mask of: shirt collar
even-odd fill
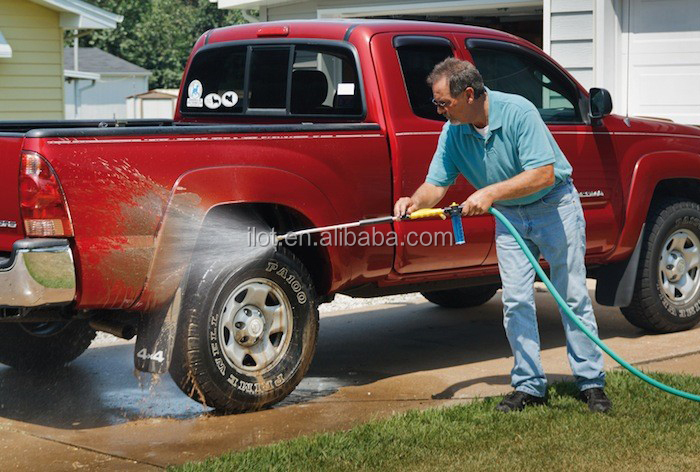
[[[493,94],[489,88],[484,87],[488,95],[489,103],[489,121],[488,119],[489,132],[496,130],[502,126],[502,102]],[[458,125],[463,134],[472,134],[480,138],[482,137],[475,129],[473,125],[469,124]]]

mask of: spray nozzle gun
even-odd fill
[[[360,226],[373,225],[385,223],[390,223],[399,220],[411,220],[423,218],[431,218],[438,217],[444,220],[448,216],[451,218],[455,240],[455,244],[464,244],[464,234],[461,219],[461,213],[462,207],[456,203],[452,203],[450,206],[443,208],[421,209],[402,217],[386,216],[361,220],[349,223],[320,227],[290,232],[283,235],[276,235],[276,241],[278,242],[287,240],[288,238],[328,231],[352,228]]]
[[[415,219],[439,217],[444,220],[449,216],[451,220],[453,229],[453,233],[455,240],[455,244],[465,244],[464,233],[461,219],[462,217],[461,213],[462,209],[461,205],[453,202],[450,206],[443,208],[434,208],[418,210],[404,217],[403,219]]]

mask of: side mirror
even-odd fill
[[[612,110],[612,99],[610,94],[605,88],[590,88],[589,105],[589,116],[593,119],[600,119],[610,114]]]

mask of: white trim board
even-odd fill
[[[318,8],[317,13],[318,18],[348,18],[368,16],[394,15],[399,14],[438,14],[442,12],[467,11],[475,11],[487,9],[535,6],[542,6],[544,0],[512,0],[508,1],[498,0],[464,0],[458,1],[450,0],[442,1],[377,5],[372,5],[349,7],[327,8]]]
[[[2,34],[1,30],[0,33],[0,59],[5,58],[11,58],[12,56],[12,49],[11,47]]]
[[[300,0],[209,0],[213,3],[218,3],[218,8],[223,9],[246,9],[259,7],[262,8],[294,3],[300,3]]]

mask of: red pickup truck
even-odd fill
[[[488,215],[464,219],[467,244],[458,246],[427,237],[450,231],[450,221],[428,220],[374,226],[372,244],[323,244],[322,235],[273,248],[258,247],[251,235],[274,229],[278,233],[388,215],[398,197],[410,194],[422,183],[444,120],[436,113],[425,78],[436,63],[451,55],[475,63],[490,89],[520,94],[534,103],[572,165],[586,216],[589,276],[597,279],[596,297],[600,304],[618,306],[633,325],[659,333],[687,329],[700,319],[700,129],[666,121],[615,116],[606,89],[584,90],[569,73],[532,44],[509,34],[477,27],[417,22],[351,20],[261,23],[210,30],[197,40],[185,69],[174,120],[158,122],[4,122],[0,131],[0,362],[19,368],[46,368],[72,361],[88,347],[97,329],[128,338],[137,334],[134,362],[141,371],[169,372],[184,392],[196,400],[227,412],[256,410],[281,400],[292,391],[304,375],[313,356],[318,330],[318,305],[339,292],[363,297],[417,291],[439,306],[464,307],[485,303],[498,289],[493,219]],[[442,202],[463,201],[474,189],[461,177]]]

